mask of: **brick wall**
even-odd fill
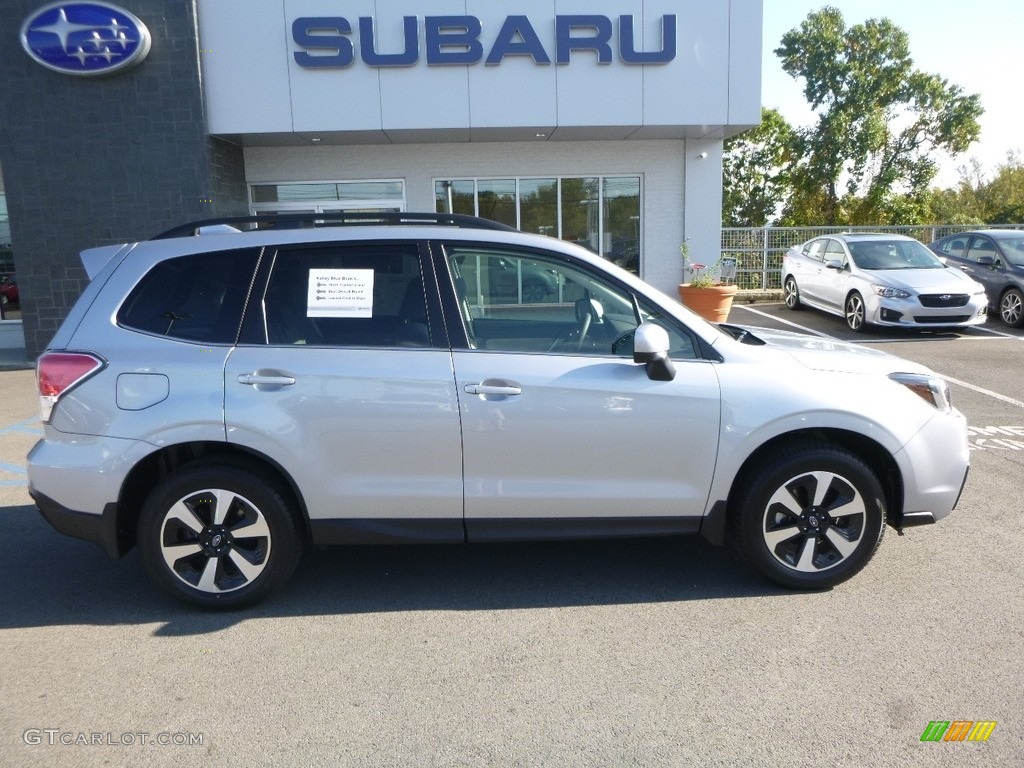
[[[118,0],[119,5],[139,17],[148,26],[154,42],[148,58],[132,70],[104,77],[85,78],[62,75],[39,66],[19,47],[15,32],[29,15],[46,4],[40,0],[3,0],[0,17],[9,41],[0,47],[0,101],[4,106],[4,118],[0,123],[0,165],[3,169],[21,297],[27,352],[30,359],[43,350],[84,286],[85,276],[78,259],[78,251],[97,245],[142,239],[187,220],[247,211],[241,148],[206,136],[192,3],[179,0]]]

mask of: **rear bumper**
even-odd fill
[[[30,487],[29,492],[44,519],[57,531],[68,536],[95,543],[110,557],[119,558],[132,548],[130,531],[121,530],[118,525],[118,506],[113,503],[108,504],[99,515],[69,509],[42,493]]]
[[[96,543],[111,557],[120,557],[135,545],[134,520],[125,520],[118,502],[126,474],[154,448],[150,445],[137,440],[81,435],[66,435],[53,432],[54,439],[45,438],[37,442],[28,455],[27,468],[29,492],[43,516],[57,531],[73,537]],[[54,428],[47,426],[48,437]]]

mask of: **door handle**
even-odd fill
[[[521,386],[513,382],[509,382],[494,380],[486,380],[477,384],[468,384],[464,386],[464,391],[468,394],[486,396],[517,396],[522,394]]]
[[[264,386],[285,386],[294,384],[296,380],[293,376],[278,372],[269,373],[257,372],[252,373],[242,374],[238,375],[238,382],[245,385]]]

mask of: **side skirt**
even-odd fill
[[[509,518],[495,519],[477,518],[464,521],[458,518],[444,519],[320,519],[309,522],[313,543],[319,545],[401,544],[414,543],[447,543],[584,539],[638,537],[695,534],[701,530],[702,517],[629,517],[625,518]]]

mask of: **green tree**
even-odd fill
[[[1024,162],[1018,152],[1009,152],[1005,163],[999,165],[992,179],[985,178],[980,162],[972,160],[969,166],[959,168],[960,179],[956,187],[933,191],[930,202],[931,220],[936,223],[975,224],[1018,224],[1024,221]]]
[[[1024,222],[1024,166],[1018,153],[1009,153],[1006,162],[998,167],[995,177],[982,188],[980,196],[985,213],[985,221],[992,224],[1014,224]]]
[[[724,144],[723,167],[723,198],[722,225],[732,227],[762,227],[774,222],[777,209],[786,198],[789,189],[787,167],[792,163],[794,134],[791,127],[776,109],[763,109],[761,123],[756,127],[726,140]]]
[[[985,223],[987,216],[980,194],[981,189],[986,183],[980,162],[976,159],[972,159],[968,166],[960,166],[959,171],[960,178],[956,187],[932,190],[930,194],[930,222],[935,223],[942,223],[968,225],[979,225]]]
[[[804,95],[819,117],[815,126],[797,131],[796,145],[798,160],[791,170],[793,193],[785,215],[789,221],[813,214],[821,218],[798,223],[839,224],[868,221],[872,223],[909,223],[902,220],[927,215],[929,186],[937,171],[935,152],[962,153],[979,137],[980,100],[940,77],[913,69],[907,34],[888,19],[873,19],[847,28],[841,13],[831,6],[809,14],[801,26],[785,34],[776,52],[786,73],[804,80]]]

